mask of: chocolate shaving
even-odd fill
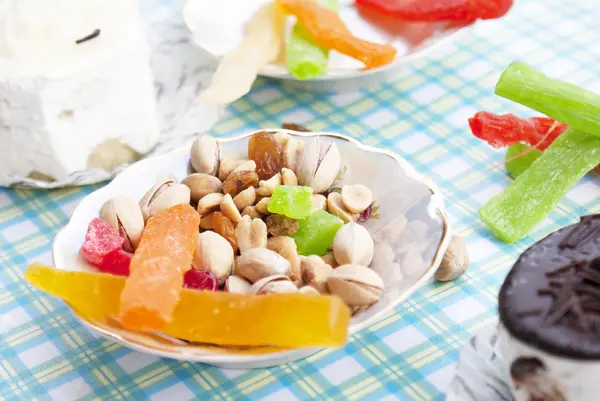
[[[537,291],[540,296],[551,296],[553,300],[547,310],[540,318],[546,324],[556,324],[562,319],[568,316],[573,317],[580,328],[584,331],[599,330],[600,322],[594,318],[600,311],[600,272],[596,271],[594,263],[599,261],[588,262],[581,261],[569,266],[563,266],[546,273],[548,280],[548,287],[542,288]],[[574,235],[580,239],[589,237],[590,231]]]
[[[550,277],[564,273],[573,268],[573,265],[567,265],[565,266],[561,266],[555,269],[549,271],[544,274],[548,277]]]
[[[93,32],[86,36],[75,41],[76,44],[81,44],[85,42],[93,39],[99,36],[101,32],[101,30],[99,29],[95,29]]]
[[[538,308],[532,308],[534,309],[529,309],[517,312],[516,316],[517,315],[519,317],[525,317],[539,315],[542,311],[544,309]]]
[[[593,238],[596,238],[600,233],[600,224],[594,224],[594,221],[600,219],[600,214],[585,216],[581,217],[581,221],[563,240],[559,245],[559,249],[569,248],[574,249],[585,244]]]

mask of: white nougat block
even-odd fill
[[[101,144],[110,139],[115,139],[139,153],[146,153],[158,142],[159,129],[156,114],[156,98],[153,78],[149,62],[150,52],[144,37],[139,17],[129,6],[127,15],[114,16],[118,23],[108,23],[108,17],[96,18],[89,25],[78,29],[84,37],[100,25],[104,28],[98,37],[77,45],[69,39],[69,47],[57,48],[56,55],[49,52],[39,57],[28,55],[24,56],[0,52],[0,173],[24,176],[35,171],[59,180],[67,178],[72,173],[86,169],[89,155]],[[105,2],[106,7],[116,4],[114,0]],[[111,10],[102,10],[108,16]]]

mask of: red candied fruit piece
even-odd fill
[[[124,238],[120,237],[116,231],[106,222],[98,218],[94,218],[89,224],[84,243],[81,248],[81,253],[85,260],[102,271],[108,273],[120,275],[129,275],[129,265],[133,254],[123,251],[122,247],[124,242]]]
[[[216,276],[211,272],[207,270],[200,270],[191,268],[184,275],[184,287],[189,288],[201,290],[216,291],[218,288],[218,284]]]
[[[125,276],[129,276],[131,260],[133,256],[133,254],[120,249],[110,253],[106,255],[101,265],[96,266],[101,270],[106,273],[117,275]]]
[[[474,21],[478,19],[493,19],[502,17],[510,10],[513,4],[513,0],[355,0],[359,9],[372,10],[391,17],[406,21],[423,22],[454,21]]]
[[[525,143],[540,150],[545,150],[559,136],[569,127],[548,117],[534,117],[526,119],[511,114],[501,115],[497,115],[487,112],[477,112],[475,116],[469,119],[469,125],[474,136],[487,142],[493,147],[500,148],[517,143]]]

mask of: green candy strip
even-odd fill
[[[296,23],[293,28],[286,45],[286,60],[287,68],[292,75],[298,79],[302,80],[306,80],[326,75],[328,71],[329,55],[329,49],[317,45],[300,24]],[[320,5],[336,12],[339,11],[339,0],[314,0]]]
[[[505,167],[510,176],[515,179],[531,166],[531,165],[543,152],[537,149],[533,149],[529,146],[524,144],[513,144],[508,148],[505,160]],[[519,156],[526,152],[527,152],[524,156]]]
[[[550,78],[533,68],[520,62],[512,62],[501,76],[495,90],[496,94],[538,111],[563,123],[574,129],[596,136],[600,136],[600,95],[572,84]]]
[[[495,235],[507,243],[513,243],[520,240],[530,232],[535,226],[547,216],[567,192],[571,188],[586,174],[600,163],[600,138],[569,129],[556,139],[550,147],[543,152],[541,156],[512,183],[502,192],[498,194],[482,207],[479,212],[480,216],[489,226]]]

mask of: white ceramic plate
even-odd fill
[[[298,80],[288,73],[284,64],[269,64],[261,71],[261,75],[285,80],[286,84],[300,89],[312,91],[340,91],[351,90],[392,79],[414,61],[454,41],[472,25],[460,26],[444,23],[408,23],[366,14],[355,7],[353,1],[341,0],[340,16],[355,35],[371,42],[392,44],[398,51],[395,61],[387,65],[369,70],[363,70],[363,65],[358,61],[334,51],[331,52],[328,75],[305,81]],[[188,0],[183,10],[184,20],[190,31],[194,42],[202,49],[215,57],[219,58],[232,51],[239,43],[243,37],[245,25],[257,9],[270,0]],[[289,18],[289,32],[295,19]]]
[[[364,224],[376,240],[375,257],[371,267],[381,275],[386,285],[381,300],[368,309],[355,315],[351,321],[350,332],[354,333],[393,312],[395,307],[431,278],[440,263],[450,238],[450,228],[444,210],[441,194],[430,181],[422,177],[403,159],[389,152],[362,145],[352,139],[329,133],[303,133],[275,129],[267,131],[281,131],[303,137],[319,135],[338,144],[343,162],[343,178],[334,185],[347,183],[364,184],[370,188],[379,207],[379,218],[372,218]],[[103,203],[114,196],[125,195],[140,198],[154,183],[158,177],[171,176],[182,180],[187,174],[190,146],[186,145],[169,153],[140,161],[124,171],[109,184],[86,197],[75,210],[69,222],[55,238],[53,249],[55,266],[60,269],[86,271],[94,271],[79,255],[79,249],[84,239],[88,223],[97,215]],[[229,349],[220,349],[189,345],[125,331],[82,320],[92,330],[133,349],[175,359],[196,361],[229,368],[250,368],[272,366],[306,357],[320,349],[303,349],[250,355]],[[247,141],[252,132],[238,137],[221,140],[221,155],[242,159],[247,157]]]

